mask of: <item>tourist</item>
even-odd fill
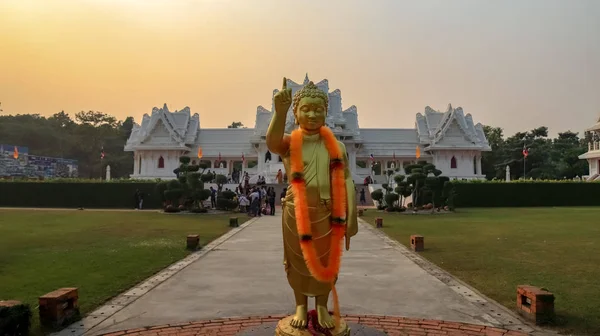
[[[283,174],[281,169],[279,169],[276,176],[277,182],[278,184],[282,184],[283,182]]]
[[[240,193],[239,200],[239,211],[242,212],[248,212],[248,207],[250,203],[250,202],[246,196],[247,195],[241,194]]]
[[[138,210],[139,208],[141,194],[139,190],[140,189],[136,189],[134,196],[134,209]]]
[[[217,190],[215,189],[211,186],[210,189],[211,193],[210,197],[211,203],[211,208],[216,208],[216,198]]]
[[[276,193],[274,189],[274,188],[270,187],[268,191],[268,201],[270,209],[270,215],[273,216],[275,215],[275,201]]]
[[[245,172],[244,179],[244,189],[247,190],[248,190],[250,185],[249,181],[250,177],[248,173],[249,172]]]
[[[365,189],[363,187],[360,192],[360,203],[361,205],[365,205],[366,203]]]
[[[142,192],[141,194],[140,192],[139,196],[139,200],[138,209],[141,210],[142,210],[143,206],[144,197]]]
[[[257,189],[253,189],[252,193],[250,195],[250,215],[253,216],[260,216],[260,193]]]

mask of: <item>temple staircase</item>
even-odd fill
[[[600,181],[600,174],[595,174],[590,176],[589,176],[586,181],[590,182],[595,181]]]

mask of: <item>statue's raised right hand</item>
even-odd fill
[[[283,85],[281,90],[275,94],[274,99],[275,112],[279,115],[277,116],[286,117],[288,111],[292,103],[292,93],[291,88],[287,88],[287,81],[285,77],[283,79]]]

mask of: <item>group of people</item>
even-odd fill
[[[245,212],[254,217],[257,216],[268,215],[275,216],[275,201],[277,196],[274,188],[262,185],[244,189],[236,188],[237,197],[238,199],[240,212]],[[281,195],[282,198],[285,194],[285,188]]]

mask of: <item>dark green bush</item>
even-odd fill
[[[547,206],[600,206],[600,183],[535,181],[519,182],[464,182],[452,181],[451,184],[454,188],[455,196],[454,202],[457,208],[466,207],[524,207]]]
[[[234,210],[238,207],[238,203],[236,201],[222,197],[217,197],[217,209],[222,210],[229,211]]]
[[[144,198],[143,208],[156,209],[161,207],[162,202],[157,192],[157,182],[76,182],[0,182],[0,207],[70,208],[135,208],[135,193],[138,189]]]
[[[382,190],[380,189],[376,189],[378,190],[374,190],[371,194],[371,198],[376,201],[380,203],[383,199],[383,197],[384,195]]]
[[[395,206],[395,204],[399,199],[399,195],[395,193],[387,193],[384,198],[385,200],[386,205],[390,208]]]

